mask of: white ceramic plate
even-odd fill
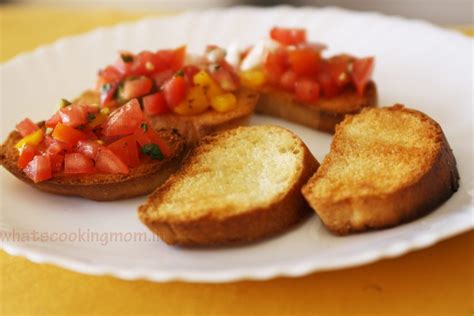
[[[340,268],[368,263],[384,257],[398,256],[412,250],[429,246],[442,239],[473,228],[472,125],[472,40],[455,33],[421,22],[369,13],[356,13],[334,9],[296,9],[280,7],[268,10],[243,8],[192,13],[165,19],[152,19],[95,31],[79,36],[65,39],[15,58],[0,67],[1,91],[1,134],[2,140],[20,119],[28,116],[35,120],[44,119],[55,110],[58,98],[75,96],[94,83],[97,69],[115,60],[117,50],[124,49],[133,51],[171,47],[187,42],[191,51],[199,52],[209,43],[225,45],[236,39],[244,46],[265,37],[269,29],[275,25],[304,27],[308,29],[310,39],[328,43],[331,52],[349,52],[359,56],[376,55],[377,63],[374,76],[380,90],[380,104],[387,105],[400,102],[425,112],[441,124],[454,150],[461,176],[461,187],[455,195],[434,212],[423,218],[392,229],[344,237],[336,237],[328,233],[315,216],[292,230],[277,237],[247,246],[190,250],[170,247],[155,239],[137,219],[136,208],[145,197],[124,201],[103,203],[51,195],[37,191],[18,181],[4,170],[0,171],[1,191],[1,209],[0,228],[2,235],[1,247],[11,254],[24,256],[35,262],[45,262],[88,274],[109,274],[126,279],[142,278],[156,281],[177,280],[220,282],[242,279],[266,279],[277,276],[297,276],[320,270]],[[328,151],[331,139],[329,135],[273,118],[254,116],[252,124],[272,123],[288,127],[302,137],[320,162]]]

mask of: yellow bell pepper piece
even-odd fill
[[[209,101],[205,93],[203,88],[200,86],[194,86],[189,89],[187,94],[185,100],[181,102],[178,106],[173,108],[173,112],[183,115],[189,115],[198,114],[204,112],[209,106]]]
[[[221,112],[225,112],[229,111],[233,109],[237,106],[237,100],[236,96],[232,93],[226,93],[213,97],[211,100],[211,105],[216,111]]]
[[[207,72],[203,70],[201,70],[196,74],[194,75],[193,80],[194,84],[201,87],[206,95],[210,100],[214,97],[223,93],[222,89],[219,86]]]
[[[262,86],[265,82],[266,78],[264,72],[260,70],[251,70],[240,73],[240,80],[242,85],[249,88],[258,88]]]
[[[44,138],[44,131],[43,129],[39,129],[34,132],[22,138],[15,146],[17,149],[21,150],[23,146],[27,144],[32,145],[36,145],[40,143]]]

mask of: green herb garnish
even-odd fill
[[[148,128],[148,125],[145,123],[141,123],[140,128],[142,128],[144,132],[147,132]]]
[[[185,76],[184,70],[180,69],[182,70],[179,70],[177,73],[176,71],[176,76],[179,76],[184,77],[184,74]]]
[[[87,119],[89,123],[90,122],[93,121],[96,117],[96,115],[92,113],[88,113],[87,115]]]
[[[109,91],[112,87],[113,86],[109,83],[105,83],[107,84],[103,84],[101,87],[101,94],[104,94],[109,92]]]
[[[156,144],[150,143],[149,144],[145,144],[145,145],[140,148],[142,149],[140,149],[143,154],[149,156],[151,159],[156,160],[162,160],[165,158],[164,157],[160,149]]]
[[[121,58],[124,63],[129,63],[133,62],[134,58],[132,55],[126,54],[120,54]]]
[[[60,108],[63,108],[72,104],[71,102],[66,99],[63,98],[61,99],[59,104]]]

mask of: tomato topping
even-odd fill
[[[48,141],[47,142],[45,138],[45,144],[48,146],[46,150],[46,153],[50,155],[55,155],[66,152],[70,152],[72,148],[71,146],[64,143],[48,137]]]
[[[94,164],[93,160],[80,153],[73,153],[64,155],[64,174],[79,174],[92,173],[95,171]]]
[[[170,70],[165,70],[153,75],[153,79],[157,87],[160,87],[174,76],[175,72],[176,71]]]
[[[142,77],[128,79],[123,83],[123,87],[119,91],[120,99],[124,100],[128,100],[148,94],[151,91],[153,84],[152,80],[144,76],[140,76]]]
[[[84,133],[80,131],[69,126],[65,125],[61,123],[58,123],[54,129],[52,133],[52,137],[56,140],[63,142],[70,146],[75,146],[78,141],[87,139],[87,135]]]
[[[23,170],[28,177],[36,183],[46,180],[52,177],[51,163],[48,155],[42,156],[44,155],[36,155],[27,165]]]
[[[115,84],[122,80],[123,76],[115,67],[111,66],[107,66],[107,67],[99,72],[99,75],[97,83],[97,88],[100,89],[103,85],[108,84]]]
[[[185,79],[181,76],[175,76],[163,85],[163,90],[164,96],[168,106],[173,107],[177,106],[185,99],[186,93],[187,88]]]
[[[78,141],[77,146],[76,148],[77,152],[81,153],[87,157],[92,158],[90,159],[95,159],[99,148],[102,146],[98,141],[90,140],[82,140]]]
[[[317,72],[319,68],[320,60],[320,55],[311,48],[301,48],[293,50],[288,52],[288,59],[291,69],[299,76],[314,76]]]
[[[79,105],[72,105],[65,107],[60,110],[59,113],[61,120],[62,123],[66,125],[71,127],[75,127],[86,124],[88,121],[88,111],[87,107]]]
[[[369,82],[374,68],[374,57],[366,57],[368,58],[356,59],[353,64],[352,75],[352,80],[356,87],[359,96],[363,96],[366,84]]]
[[[280,80],[281,76],[289,66],[288,61],[288,55],[285,49],[280,46],[276,51],[272,52],[267,52],[265,56],[263,64],[267,79],[269,83],[278,85]]]
[[[182,68],[183,66],[186,55],[186,46],[182,46],[173,50],[159,50],[156,54],[157,56],[167,67],[175,72]]]
[[[137,130],[134,134],[136,140],[139,144],[141,146],[152,143],[158,145],[161,151],[164,155],[165,157],[169,157],[172,153],[170,148],[166,142],[148,125],[150,124],[146,124],[146,128],[141,128]]]
[[[107,147],[129,167],[134,167],[138,166],[140,162],[139,157],[137,146],[137,142],[134,136],[132,135],[122,138],[111,144]]]
[[[36,150],[35,146],[34,146],[27,144],[22,147],[17,163],[18,167],[22,169],[26,167],[31,160],[33,159],[36,154]]]
[[[183,68],[184,76],[185,79],[188,86],[193,86],[194,84],[193,80],[194,76],[201,70],[196,66],[192,65],[188,65]]]
[[[274,40],[284,45],[297,45],[306,42],[306,32],[304,29],[292,28],[287,28],[273,27],[270,32],[270,37]]]
[[[238,76],[234,72],[233,68],[228,63],[223,60],[218,64],[212,68],[210,73],[212,77],[219,85],[223,90],[228,91],[234,91],[238,88],[239,80]]]
[[[56,154],[58,155],[49,155],[50,160],[51,164],[51,169],[53,173],[61,172],[63,170],[64,160],[64,155]]]
[[[104,107],[112,107],[115,105],[114,102],[114,98],[118,87],[118,83],[106,83],[100,87],[100,104]]]
[[[116,155],[110,149],[102,147],[98,150],[95,166],[98,171],[106,173],[120,173],[127,174],[129,173],[129,169],[125,163]]]
[[[347,55],[339,55],[333,57],[329,59],[327,63],[327,67],[331,77],[335,84],[339,87],[343,87],[347,85],[351,81],[351,77],[349,72],[349,68],[352,62],[352,58]]]
[[[169,109],[166,104],[165,97],[164,99],[163,93],[159,92],[158,93],[152,94],[144,97],[143,100],[143,105],[145,115],[154,116],[162,114],[163,114],[169,111]]]
[[[45,122],[45,126],[50,128],[54,128],[58,122],[59,123],[61,121],[61,117],[59,113],[59,111],[57,111],[52,117]]]
[[[25,119],[16,125],[16,126],[17,131],[22,135],[20,136],[24,137],[34,132],[40,128],[28,118],[25,118]]]
[[[298,77],[296,73],[293,71],[291,70],[284,72],[280,79],[280,85],[285,89],[289,91],[294,91],[294,89],[295,83]]]
[[[137,99],[132,99],[127,103],[111,113],[103,125],[102,133],[106,136],[116,136],[132,134],[139,127],[141,123],[144,119],[144,116]]]
[[[320,98],[319,97],[320,88],[318,83],[312,80],[304,78],[303,78],[296,81],[295,86],[295,94],[297,99],[301,101],[310,102],[316,101]]]

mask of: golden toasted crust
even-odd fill
[[[316,173],[304,187],[302,191],[306,199],[330,231],[339,235],[394,226],[422,216],[449,198],[458,188],[459,175],[456,166],[456,162],[451,149],[440,126],[433,120],[423,113],[398,105],[388,108],[363,110],[361,114],[348,116],[337,128],[329,153]],[[356,120],[362,130],[360,132],[356,127]],[[357,135],[363,135],[357,140]]]
[[[51,179],[43,182],[35,183],[25,175],[23,171],[17,166],[18,150],[13,146],[21,139],[21,135],[15,131],[10,133],[6,141],[0,146],[0,164],[4,166],[7,170],[19,179],[28,184],[40,190],[51,193],[63,195],[78,196],[93,200],[102,201],[108,201],[129,198],[150,193],[166,180],[173,172],[178,169],[180,162],[185,153],[186,147],[183,139],[177,132],[168,130],[162,130],[157,132],[171,148],[172,155],[162,161],[151,161],[145,162],[139,166],[131,169],[129,174],[111,174],[71,175],[58,174]]]
[[[250,118],[253,113],[259,97],[258,93],[245,89],[241,89],[236,93],[238,105],[235,109],[230,111],[221,113],[214,110],[208,110],[202,113],[194,115],[183,115],[172,113],[156,116],[152,118],[152,124],[155,129],[176,129],[186,140],[187,144],[194,145],[203,137],[207,135],[215,132],[232,128],[247,124]],[[86,91],[74,101],[79,102],[84,101],[90,103],[98,103],[99,99],[99,95],[94,91]]]
[[[363,97],[359,97],[353,88],[345,90],[341,95],[331,98],[321,97],[317,103],[312,104],[295,101],[293,95],[287,92],[270,88],[263,89],[258,103],[256,107],[256,112],[281,118],[319,130],[326,132],[333,133],[336,125],[343,120],[346,114],[355,114],[367,107],[375,107],[377,104],[377,91],[375,83],[372,80],[367,86]]]
[[[190,168],[196,164],[196,157],[205,156],[207,152],[212,151],[218,139],[222,137],[226,137],[231,133],[238,133],[241,128],[219,133],[203,138],[199,145],[190,152],[179,172],[170,177],[167,181],[150,196],[146,204],[140,206],[138,211],[140,219],[145,225],[167,243],[188,246],[205,246],[209,245],[242,243],[264,238],[283,231],[302,220],[308,213],[309,208],[301,193],[301,187],[318,168],[319,164],[301,140],[295,136],[300,144],[298,148],[304,153],[299,174],[289,189],[279,196],[274,197],[263,206],[252,206],[239,212],[235,212],[229,209],[223,214],[218,212],[213,205],[207,205],[208,210],[199,216],[156,216],[152,215],[156,208],[167,199],[167,195],[176,183],[184,181],[196,170]],[[247,168],[244,166],[236,166],[232,169]],[[206,166],[202,165],[201,169],[206,173]],[[216,182],[215,186],[222,185]],[[253,163],[249,160],[248,165]]]

